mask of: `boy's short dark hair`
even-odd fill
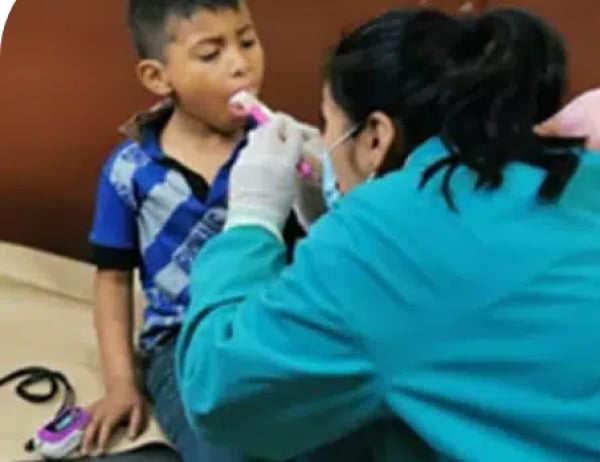
[[[228,8],[238,9],[242,0],[129,0],[128,25],[132,40],[139,58],[144,59],[161,59],[168,39],[166,35],[166,23],[171,18],[189,18],[200,9],[205,9],[213,11]]]

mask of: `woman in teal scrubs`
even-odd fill
[[[213,440],[270,460],[290,459],[358,431],[372,461],[549,462],[600,461],[600,157],[585,151],[583,139],[553,139],[536,136],[532,128],[559,110],[563,98],[567,72],[564,46],[554,30],[538,18],[517,10],[496,10],[465,20],[425,10],[402,10],[386,14],[358,28],[339,43],[329,62],[323,93],[324,141],[330,148],[323,162],[324,195],[331,207],[296,250],[293,264],[287,266],[280,229],[293,203],[295,174],[303,140],[297,123],[283,116],[255,132],[232,173],[228,222],[224,233],[207,244],[196,260],[192,278],[192,303],[180,338],[177,357],[178,379],[190,423]]]

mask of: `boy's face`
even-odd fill
[[[168,22],[166,31],[168,39],[164,52],[164,61],[159,73],[164,85],[154,92],[165,96],[174,94],[180,109],[192,117],[222,131],[231,131],[241,128],[245,123],[245,118],[235,117],[228,107],[229,98],[239,90],[244,89],[256,94],[262,85],[264,69],[264,53],[254,27],[251,15],[245,3],[241,1],[239,9],[199,10],[188,19],[182,18],[173,18]]]

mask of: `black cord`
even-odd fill
[[[64,387],[64,395],[62,403],[56,414],[57,416],[69,407],[74,406],[76,397],[75,392],[71,384],[65,375],[59,371],[55,371],[42,367],[26,367],[15,371],[5,376],[0,378],[0,387],[4,386],[13,381],[19,380],[15,388],[16,394],[22,399],[28,402],[38,404],[47,402],[53,399],[59,391],[60,385]],[[43,383],[47,383],[50,389],[46,392],[32,392],[29,388]],[[30,452],[34,450],[33,440],[29,440],[25,446],[26,451]]]
[[[53,399],[59,391],[60,384],[64,387],[65,392],[62,404],[57,414],[61,412],[66,408],[75,405],[75,393],[72,386],[64,374],[58,371],[54,371],[43,367],[27,367],[15,371],[1,378],[0,379],[0,387],[21,378],[15,389],[16,394],[25,401],[38,404],[47,402]],[[31,392],[30,388],[45,382],[50,386],[48,392]]]

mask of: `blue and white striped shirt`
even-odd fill
[[[164,154],[159,145],[159,126],[155,124],[144,127],[140,141],[128,140],[116,149],[103,168],[99,183],[95,216],[90,238],[93,248],[94,262],[99,268],[129,270],[139,265],[142,285],[148,304],[144,318],[144,326],[139,345],[146,350],[150,350],[181,325],[189,300],[188,284],[192,261],[204,243],[222,230],[226,215],[227,187],[230,170],[244,142],[240,143],[220,170],[211,187],[203,178]]]

